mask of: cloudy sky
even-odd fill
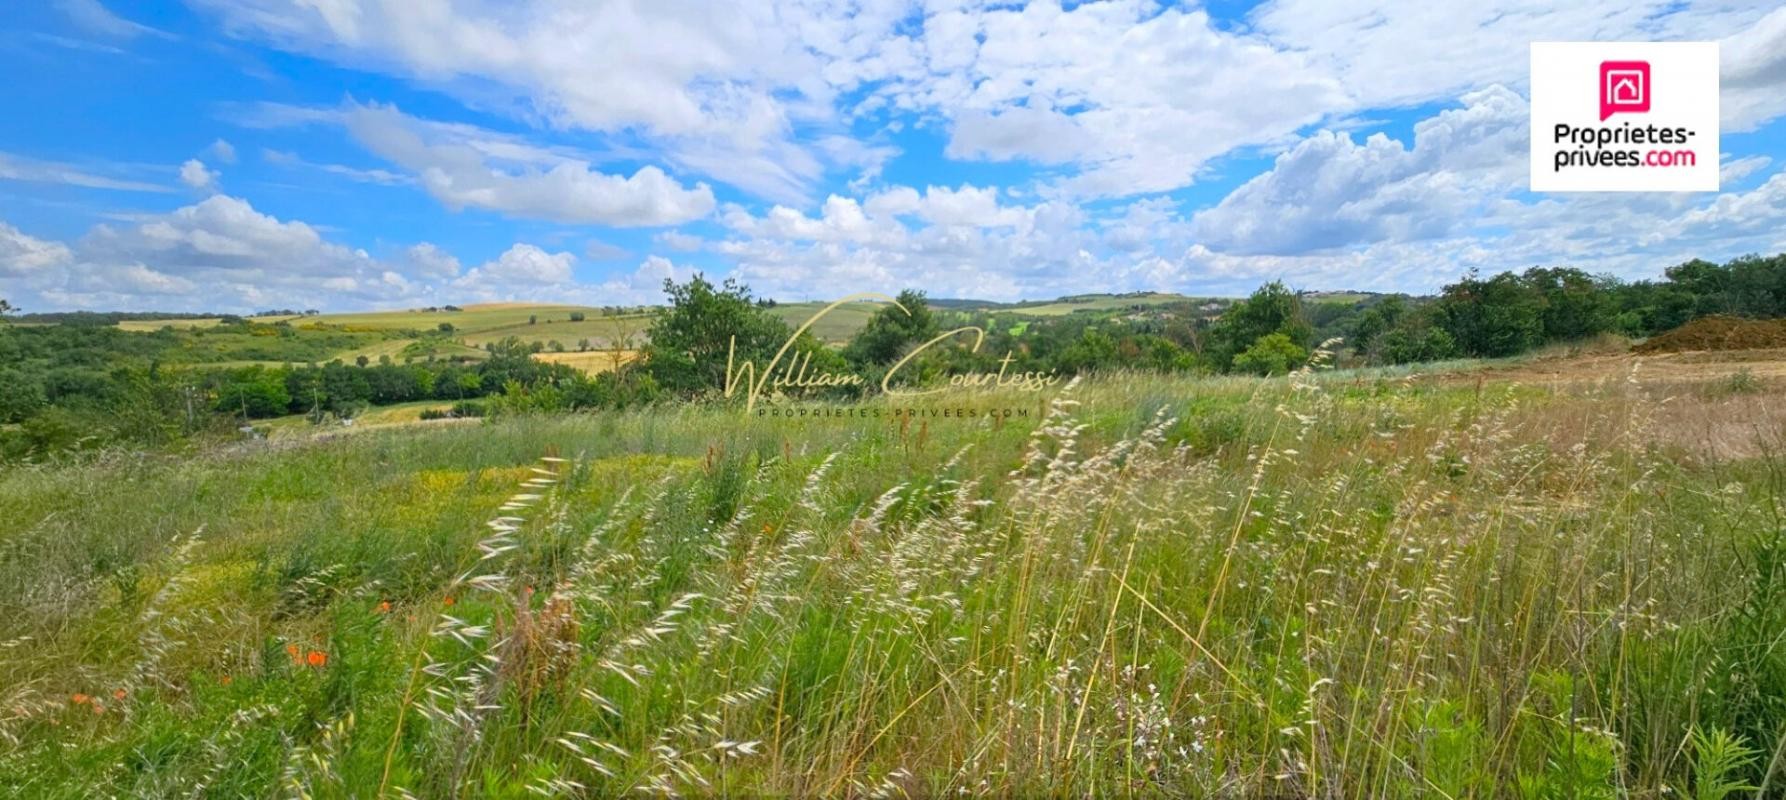
[[[793,300],[919,287],[935,296],[1009,299],[1145,289],[1235,295],[1275,277],[1301,288],[1430,291],[1464,273],[1564,264],[1637,278],[1688,258],[1786,251],[1786,9],[1775,0],[1655,0],[1562,4],[1539,0],[1434,0],[1009,3],[645,0],[48,0],[9,9],[0,43],[0,295],[27,309],[253,310],[278,307],[345,309],[537,298],[599,304],[653,301],[665,276],[738,276],[760,294]],[[1527,190],[1527,45],[1534,40],[1721,41],[1722,193],[1534,195]]]

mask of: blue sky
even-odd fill
[[[1786,251],[1786,10],[1772,3],[1359,2],[974,4],[882,2],[771,4],[454,0],[190,0],[184,2],[57,0],[12,10],[0,38],[0,167],[0,295],[27,309],[251,310],[280,307],[348,309],[527,299],[605,304],[655,301],[664,277],[737,276],[763,295],[793,300],[916,287],[938,296],[1009,299],[1148,289],[1235,295],[1273,278],[1302,288],[1430,291],[1464,273],[1563,263],[1637,279],[1684,260]],[[1526,190],[1527,44],[1533,40],[1720,40],[1724,174],[1721,193],[1534,195]]]

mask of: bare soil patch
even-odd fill
[[[1786,319],[1754,320],[1723,316],[1710,316],[1691,321],[1679,327],[1650,338],[1634,347],[1634,352],[1645,354],[1699,351],[1726,351],[1786,348]]]

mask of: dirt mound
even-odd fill
[[[1655,353],[1786,348],[1786,319],[1753,320],[1722,316],[1709,316],[1694,320],[1674,329],[1650,338],[1633,348],[1637,353]]]

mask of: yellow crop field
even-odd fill
[[[631,362],[639,357],[639,350],[605,350],[603,351],[571,352],[546,352],[535,354],[534,358],[541,361],[567,365],[592,375],[610,371]]]

